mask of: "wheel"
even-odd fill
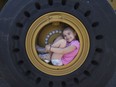
[[[113,74],[116,64],[115,65],[116,59],[115,60],[116,55],[115,53],[116,45],[115,47],[116,42],[115,35],[116,29],[115,31],[116,24],[115,26],[116,17],[111,8],[106,0],[38,0],[9,0],[1,11],[0,16],[0,54],[1,58],[0,65],[0,74],[3,79],[12,87],[51,87],[71,87],[69,86],[78,87],[105,87],[106,83],[109,81]],[[78,40],[80,41],[80,48],[79,53],[72,62],[64,66],[54,66],[46,63],[41,60],[38,56],[35,46],[37,44],[44,46],[49,43],[53,42],[54,39],[59,35],[63,28],[62,26],[67,26],[67,25],[73,28],[76,32],[78,36]],[[47,39],[47,34],[49,36]],[[51,33],[54,31],[55,33]]]
[[[112,0],[108,0],[108,1],[116,13],[116,1]]]

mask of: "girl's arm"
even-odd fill
[[[70,52],[71,52],[76,49],[76,46],[72,45],[70,46],[69,46],[65,48],[57,48],[51,47],[50,50],[52,52],[62,54],[66,54]]]

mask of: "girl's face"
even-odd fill
[[[76,34],[74,34],[74,32],[69,29],[63,31],[63,36],[66,41],[69,42],[73,41],[75,38]]]

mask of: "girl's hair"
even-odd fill
[[[65,27],[67,28],[64,28],[63,32],[66,30],[71,30],[75,35],[76,33],[74,29],[70,27]]]

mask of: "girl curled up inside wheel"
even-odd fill
[[[71,62],[75,57],[78,53],[79,52],[80,44],[78,40],[76,40],[76,32],[70,27],[68,27],[64,29],[61,36],[57,37],[53,43],[53,44],[46,45],[45,48],[43,48],[37,45],[36,48],[39,53],[39,57],[44,61],[47,63],[50,63],[55,66],[60,66],[65,65]]]

